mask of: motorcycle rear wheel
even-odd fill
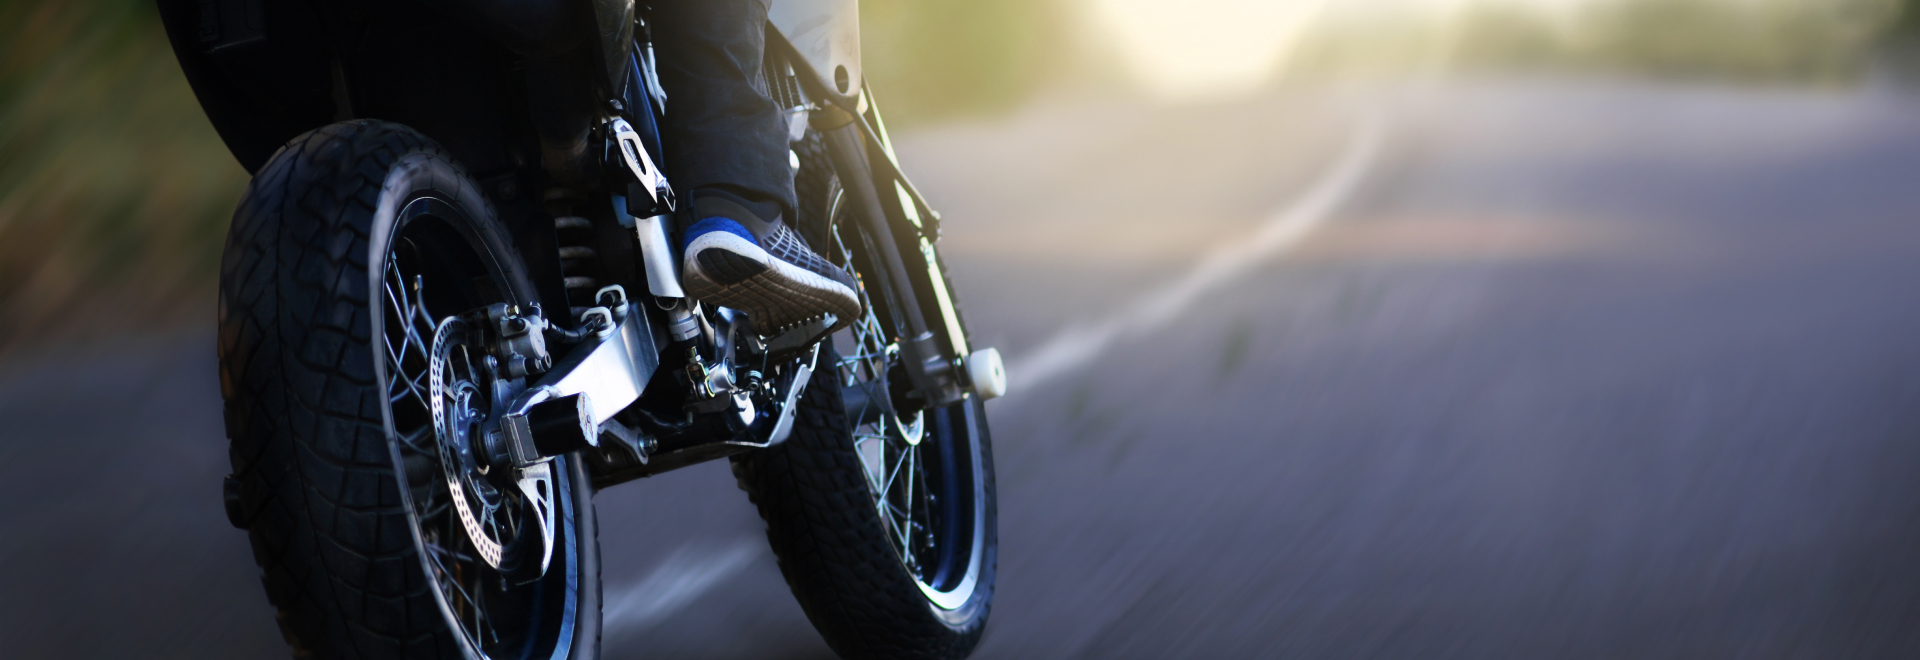
[[[486,488],[460,479],[459,452],[421,388],[429,379],[422,365],[443,364],[433,323],[494,302],[528,306],[536,299],[517,254],[479,189],[439,146],[410,128],[376,121],[357,120],[324,127],[295,138],[263,167],[237,210],[222,263],[219,312],[221,381],[238,499],[229,513],[248,532],[269,600],[297,658],[597,658],[600,604],[597,532],[584,463],[572,455],[553,459],[547,503],[554,511],[553,548],[548,568],[512,579],[490,567],[479,544],[455,516],[476,514],[451,502]],[[506,490],[484,504],[479,527],[503,532],[499,540],[527,538],[531,497]]]

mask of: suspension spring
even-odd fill
[[[554,219],[558,246],[558,254],[572,315],[576,318],[593,304],[593,297],[600,287],[599,281],[594,277],[598,264],[598,254],[589,246],[594,235],[592,222],[582,216],[561,216]]]

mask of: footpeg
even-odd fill
[[[838,319],[832,313],[827,313],[818,318],[800,323],[773,337],[766,339],[766,353],[777,356],[807,348],[823,337],[836,326]]]
[[[618,151],[620,158],[634,179],[628,190],[628,212],[636,217],[650,217],[671,213],[676,207],[673,189],[654,164],[639,135],[625,119],[615,118],[607,123],[606,128],[612,147]],[[646,194],[646,201],[642,201],[640,194]]]

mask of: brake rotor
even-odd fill
[[[514,470],[508,465],[489,466],[482,461],[478,441],[482,422],[487,419],[486,392],[494,391],[490,383],[475,382],[483,377],[473,368],[466,341],[476,329],[460,318],[452,315],[439,322],[431,344],[428,391],[442,469],[454,512],[477,554],[489,567],[506,572],[516,572],[527,542],[537,541],[540,547],[531,549],[539,555],[539,575],[544,573],[550,562],[554,528],[553,481],[550,466],[544,463],[521,469],[515,480],[520,495],[518,503],[487,478],[494,469]],[[537,534],[528,537],[528,526],[537,527]]]

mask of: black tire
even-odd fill
[[[418,416],[391,403],[383,389],[387,295],[376,290],[395,254],[389,246],[404,238],[417,254],[433,296],[423,296],[422,312],[489,301],[525,304],[535,300],[520,260],[478,188],[437,144],[407,127],[375,121],[350,121],[317,129],[291,140],[256,176],[237,210],[222,261],[219,310],[221,384],[238,498],[234,522],[247,528],[265,590],[296,658],[455,658],[463,656],[463,634],[450,624],[410,505],[430,496],[438,460],[399,449],[397,427],[416,423]],[[557,519],[552,565],[542,577],[507,593],[537,613],[519,620],[501,614],[500,630],[523,629],[524,653],[487,649],[492,657],[593,658],[598,656],[600,595],[597,532],[583,461],[566,456],[555,460]],[[550,603],[561,615],[539,615]]]
[[[813,249],[824,254],[832,248],[832,237],[830,233],[833,201],[839,190],[839,183],[829,164],[828,155],[821,136],[817,131],[807,130],[802,140],[791,143],[791,149],[803,165],[795,175],[794,185],[797,203],[795,228]]]
[[[927,544],[899,543],[888,532],[901,526],[883,514],[876,484],[855,435],[857,425],[846,407],[845,390],[883,381],[852,382],[832,341],[822,346],[812,381],[800,401],[792,434],[783,445],[735,457],[735,475],[767,523],[767,534],[784,576],[806,615],[834,651],[845,658],[958,659],[970,654],[982,635],[990,609],[997,565],[997,525],[993,463],[984,407],[977,398],[921,413],[922,438],[915,448],[925,453],[926,472],[944,476],[941,485],[926,488],[951,494],[926,509],[941,511],[928,517]],[[798,184],[803,221],[819,217],[807,211],[826,208],[825,219],[836,219],[836,204],[812,196],[836,194],[838,183],[807,168],[826,166],[824,152],[803,161]],[[856,252],[869,248],[843,220],[838,228],[801,225],[822,252],[839,251],[835,262],[860,266],[876,260]],[[865,323],[878,325],[872,306],[890,297],[863,291],[869,310]],[[839,343],[846,344],[857,327],[840,332]],[[836,236],[857,245],[851,251]]]

